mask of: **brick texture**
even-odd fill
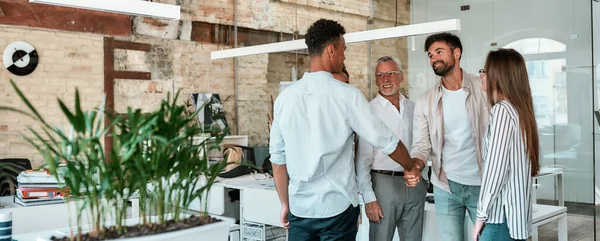
[[[298,65],[298,79],[308,70],[310,58],[302,54],[285,53],[265,54],[238,58],[238,68],[234,69],[234,59],[210,60],[210,52],[228,48],[228,46],[201,43],[190,41],[191,21],[234,25],[233,0],[159,0],[165,3],[182,5],[182,20],[178,22],[168,22],[134,18],[132,32],[135,35],[116,39],[152,44],[151,52],[116,50],[114,68],[118,70],[147,71],[152,73],[152,80],[115,80],[115,106],[118,111],[125,111],[127,107],[141,108],[145,111],[153,110],[167,94],[181,89],[180,102],[188,98],[189,93],[218,93],[223,101],[228,121],[234,134],[248,135],[250,146],[268,144],[268,114],[271,109],[271,95],[276,99],[280,82],[291,79],[291,66]],[[66,123],[56,103],[56,97],[64,99],[68,106],[74,105],[72,100],[75,87],[80,89],[85,108],[89,109],[99,105],[103,96],[103,35],[49,30],[15,26],[0,25],[0,31],[4,37],[0,39],[0,52],[9,43],[16,40],[27,41],[36,47],[40,56],[39,66],[33,74],[23,77],[12,76],[5,70],[1,70],[0,103],[19,108],[25,108],[8,83],[10,77],[14,78],[34,104],[48,120],[59,126]],[[369,0],[345,0],[341,1],[323,0],[238,0],[237,17],[239,26],[260,30],[304,34],[311,23],[321,18],[333,19],[345,26],[347,32],[362,31],[368,29]],[[405,70],[407,54],[405,39],[372,42],[369,54],[368,43],[349,44],[346,53],[346,65],[350,74],[350,83],[369,97],[369,74],[374,68],[376,59],[384,55],[392,55],[400,58]],[[19,135],[25,132],[27,126],[35,124],[27,118],[13,113],[0,112],[0,157],[26,157],[32,159],[34,167],[41,166],[41,158]],[[391,4],[396,5],[394,0],[374,0],[376,17],[371,28],[393,27],[396,14]],[[399,0],[398,25],[409,22],[409,2]],[[239,75],[238,92],[238,116],[239,130],[235,130],[235,70]],[[373,85],[373,92],[377,92],[377,87]],[[368,66],[370,56],[372,65]]]
[[[14,41],[25,41],[31,44],[36,48],[39,55],[39,63],[35,71],[27,76],[15,76],[11,74],[3,67],[0,71],[1,76],[0,89],[0,103],[20,109],[27,108],[15,93],[8,80],[12,78],[44,118],[49,122],[60,127],[65,127],[67,123],[57,103],[57,98],[63,99],[66,105],[72,108],[74,104],[74,96],[75,88],[79,89],[83,107],[89,109],[96,107],[100,104],[103,94],[103,42],[101,35],[34,29],[30,28],[0,25],[0,32],[4,33],[0,43],[0,51],[4,52],[5,46]],[[23,157],[31,159],[34,167],[40,166],[42,161],[36,150],[21,138],[21,134],[30,135],[26,127],[31,126],[35,127],[40,125],[26,116],[5,112],[0,112],[0,126],[7,126],[0,130],[0,157]]]
[[[397,19],[399,25],[404,25],[410,23],[410,19],[411,9],[409,0],[373,0],[374,6],[374,18],[379,21],[390,22],[392,27]]]
[[[145,43],[150,43],[152,47],[150,52],[146,52],[126,50],[115,50],[115,69],[119,70],[142,71],[148,71],[152,73],[152,81],[138,80],[115,80],[115,107],[118,112],[125,111],[127,107],[140,108],[145,111],[150,111],[158,107],[162,99],[167,98],[167,93],[175,93],[181,89],[179,100],[183,103],[187,99],[190,93],[210,93],[219,94],[223,102],[229,124],[235,123],[234,114],[234,88],[233,59],[229,59],[210,61],[210,52],[221,48],[211,44],[202,44],[189,41],[160,39],[149,37],[134,37],[121,40]]]

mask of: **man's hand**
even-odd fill
[[[419,169],[415,167],[415,168],[412,169],[404,172],[405,173],[404,178],[407,186],[410,187],[415,187],[419,182],[421,178],[421,174]]]
[[[288,213],[289,215],[289,207],[285,206],[282,206],[282,208],[280,218],[281,223],[282,221],[283,226],[285,229],[289,228]]]
[[[380,219],[384,218],[381,207],[378,202],[379,201],[374,201],[369,203],[368,202],[365,206],[365,209],[367,216],[369,220],[376,223],[380,223]]]

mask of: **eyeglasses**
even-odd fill
[[[479,73],[482,74],[486,73],[485,69],[481,69],[480,68]]]
[[[376,77],[378,78],[389,77],[393,75],[396,75],[402,73],[401,71],[389,71],[385,72],[382,72],[376,73]]]

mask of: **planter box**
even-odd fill
[[[128,241],[162,241],[166,240],[189,241],[205,240],[210,241],[228,241],[231,226],[235,223],[235,220],[231,218],[218,216],[213,216],[222,221],[187,229],[139,237],[134,237],[122,239],[118,239],[119,241],[123,240]],[[136,225],[139,222],[139,218],[125,220],[128,226]],[[50,235],[45,237],[38,237],[36,241],[50,241]],[[63,232],[68,233],[68,228]]]

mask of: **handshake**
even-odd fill
[[[425,166],[424,162],[421,160],[417,158],[412,158],[412,162],[413,160],[415,167],[410,170],[405,170],[404,173],[404,178],[408,187],[415,187],[419,182],[421,178],[421,172]]]

